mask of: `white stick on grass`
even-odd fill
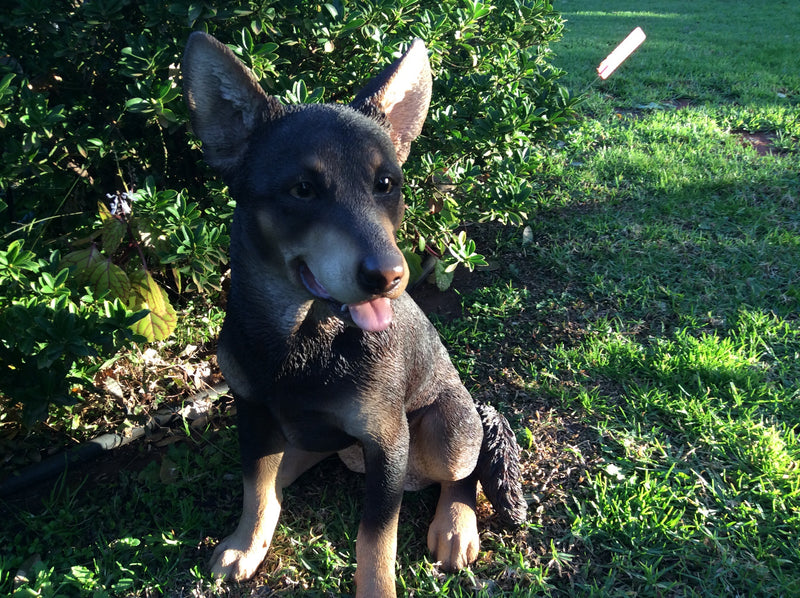
[[[603,80],[607,79],[616,69],[616,68],[630,56],[632,52],[642,44],[647,37],[640,27],[636,27],[600,64],[597,69],[598,75]]]

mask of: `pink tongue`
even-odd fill
[[[383,297],[361,303],[348,305],[351,317],[356,325],[365,331],[376,332],[382,331],[387,329],[391,323],[393,316],[390,299]]]

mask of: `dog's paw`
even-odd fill
[[[215,576],[234,581],[242,581],[252,578],[259,566],[266,556],[267,550],[266,546],[261,547],[249,545],[241,545],[233,534],[221,542],[214,551],[211,560],[211,572]]]
[[[470,508],[462,504],[452,504],[444,513],[438,510],[434,519],[429,528],[427,540],[429,549],[433,556],[434,560],[440,563],[442,568],[447,571],[454,571],[462,569],[476,560],[480,549],[480,543],[475,512]]]

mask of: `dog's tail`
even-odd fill
[[[483,404],[475,404],[481,419],[484,435],[479,457],[475,471],[485,494],[500,518],[507,524],[520,525],[526,520],[527,504],[523,496],[520,475],[520,452],[513,432],[506,418],[489,405]]]

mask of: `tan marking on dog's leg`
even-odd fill
[[[439,562],[444,570],[451,571],[462,569],[477,559],[480,547],[475,508],[477,491],[475,482],[469,478],[455,482],[446,482],[441,484],[441,493],[434,518],[429,528],[427,542],[434,559]]]
[[[250,579],[266,556],[279,517],[284,488],[290,484],[301,474],[327,455],[304,452],[290,449],[285,452],[267,456],[258,461],[256,474],[253,479],[244,478],[243,507],[242,514],[236,530],[219,544],[212,555],[211,564],[212,574],[236,581]]]
[[[356,544],[357,569],[355,574],[356,590],[356,598],[394,598],[396,594],[395,563],[397,546],[397,527],[399,517],[395,516],[382,532],[368,533],[362,524],[359,528]]]
[[[283,490],[277,487],[276,481],[283,453],[262,458],[256,466],[256,474],[251,478],[244,477],[243,508],[241,518],[235,531],[218,545],[212,556],[211,574],[238,581],[251,578],[266,555],[279,516]]]

